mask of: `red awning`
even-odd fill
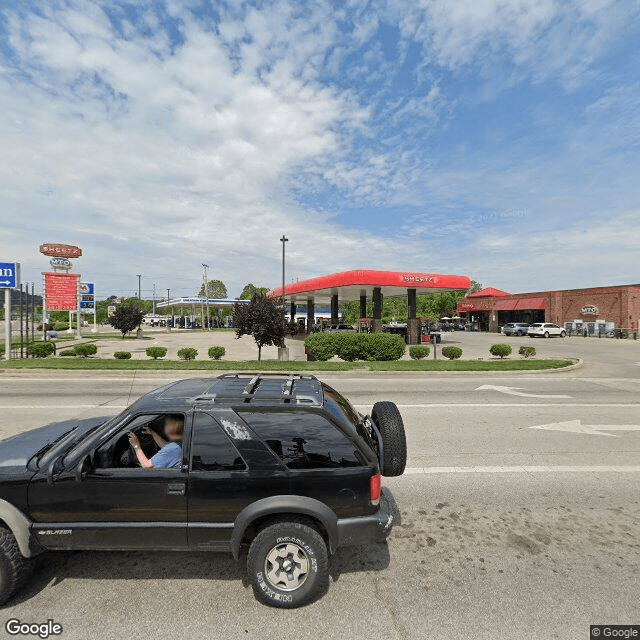
[[[496,311],[534,310],[545,310],[545,301],[541,298],[515,298],[517,299],[501,300],[497,301],[494,307]]]

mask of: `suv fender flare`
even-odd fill
[[[248,526],[256,519],[272,515],[276,516],[280,514],[285,515],[294,514],[307,515],[320,522],[328,537],[330,553],[334,553],[338,545],[338,535],[337,516],[327,505],[315,499],[303,496],[289,495],[281,495],[261,499],[247,506],[236,517],[230,543],[232,553],[235,559],[239,558],[241,541]]]
[[[15,538],[20,551],[23,556],[27,558],[37,555],[38,551],[35,551],[31,542],[31,521],[18,509],[10,503],[3,499],[0,499],[0,520],[4,521],[12,533]]]

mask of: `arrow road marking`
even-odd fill
[[[573,420],[529,427],[532,429],[536,429],[560,431],[589,434],[590,435],[599,435],[613,437],[619,437],[605,431],[640,431],[640,425],[583,425],[580,419]]]
[[[475,390],[491,390],[506,394],[525,397],[544,398],[570,398],[573,396],[563,395],[543,395],[527,393],[519,391],[517,390],[521,388],[504,386],[490,385],[482,385]]]

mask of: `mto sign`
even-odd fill
[[[50,265],[55,269],[63,269],[67,270],[72,268],[72,264],[70,260],[66,258],[59,257],[55,257],[50,260]]]
[[[42,254],[53,257],[72,258],[77,258],[82,256],[82,249],[74,245],[51,243],[47,243],[40,245],[39,250]]]
[[[598,308],[594,305],[586,305],[581,308],[580,313],[584,315],[594,315],[598,314]]]

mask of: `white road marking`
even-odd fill
[[[565,421],[529,427],[533,429],[560,431],[594,435],[599,435],[613,437],[618,437],[606,431],[640,431],[640,425],[583,425],[580,419]]]
[[[449,474],[507,473],[570,473],[574,472],[579,473],[640,473],[640,466],[610,466],[480,466],[458,467],[424,467],[406,468],[403,475]]]
[[[491,390],[510,395],[539,398],[570,398],[573,396],[563,395],[543,394],[545,395],[526,393],[518,390],[522,388],[496,385],[483,385],[474,390],[476,391],[483,390]]]

